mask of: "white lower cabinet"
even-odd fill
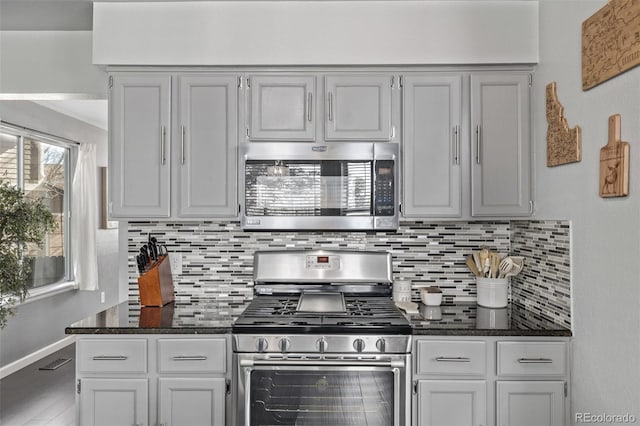
[[[83,426],[148,425],[148,379],[126,379],[122,378],[112,379],[96,379],[88,378],[82,380],[82,391],[79,397],[80,414],[78,423]]]
[[[92,335],[77,338],[77,423],[83,426],[113,425],[156,426],[218,426],[233,425],[230,388],[231,367],[230,335],[208,336],[133,335],[129,336]]]
[[[413,426],[561,426],[569,424],[569,411],[568,392],[570,380],[569,337],[511,337],[415,336],[413,350]]]
[[[418,400],[417,413],[418,425],[425,426],[486,426],[486,381],[482,380],[419,380],[417,387]]]
[[[565,415],[565,381],[497,381],[496,385],[497,415],[497,426],[563,426]]]
[[[176,378],[160,377],[158,387],[158,425],[163,426],[193,426],[210,425],[223,426],[225,422],[225,378]]]

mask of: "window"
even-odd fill
[[[72,156],[75,155],[75,144],[47,135],[8,126],[3,123],[0,127],[0,180],[22,189],[27,197],[41,199],[54,215],[57,225],[56,229],[48,234],[42,247],[27,245],[23,251],[24,260],[30,263],[29,285],[32,289],[41,290],[48,286],[73,280],[70,255],[70,229],[69,222],[70,190]]]

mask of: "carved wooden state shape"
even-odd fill
[[[621,119],[619,113],[609,117],[609,130],[608,143],[600,151],[600,166],[599,193],[601,197],[618,197],[628,195],[629,189],[629,156],[630,148],[629,143],[620,141],[621,133]]]
[[[546,114],[548,126],[547,131],[547,166],[550,167],[575,162],[581,161],[581,130],[580,126],[569,128],[563,113],[564,108],[559,102],[557,98],[556,87],[556,83],[552,82],[546,86]]]
[[[582,23],[582,84],[583,90],[587,90],[636,66],[640,65],[640,0],[610,0],[607,4]]]

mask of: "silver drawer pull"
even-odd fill
[[[207,360],[207,356],[199,355],[195,356],[191,356],[179,355],[181,356],[176,356],[172,357],[172,360],[177,361],[202,361]]]
[[[95,356],[91,359],[98,361],[123,361],[128,359],[128,357],[127,356],[119,355],[114,356],[104,355],[97,355],[99,356]]]
[[[437,357],[435,360],[438,362],[471,362],[470,358],[462,357]]]
[[[519,358],[517,362],[526,364],[528,363],[532,364],[543,363],[552,363],[553,361],[552,359],[546,358]]]

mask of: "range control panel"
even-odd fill
[[[336,255],[306,255],[306,269],[317,270],[336,270],[340,269],[340,257]]]

